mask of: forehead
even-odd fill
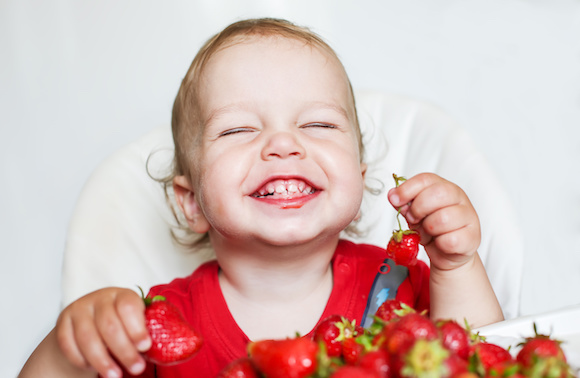
[[[223,102],[239,101],[243,99],[251,101],[273,101],[282,97],[287,101],[308,102],[322,102],[344,107],[350,113],[352,101],[348,79],[343,67],[334,54],[326,48],[300,40],[275,36],[252,36],[235,41],[216,52],[209,58],[202,72],[199,83],[199,99],[202,111],[219,106],[224,106]]]
[[[225,43],[210,56],[205,68],[218,65],[235,60],[237,64],[248,62],[255,63],[261,59],[266,58],[272,59],[277,56],[283,55],[282,61],[289,58],[294,61],[298,61],[305,62],[309,60],[312,62],[317,60],[334,68],[339,68],[340,74],[346,75],[340,62],[329,47],[309,41],[290,37],[274,35],[246,35],[232,37],[230,41]]]

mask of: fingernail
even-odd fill
[[[137,348],[140,352],[144,352],[150,349],[151,345],[151,341],[150,339],[146,339],[141,341],[137,344]]]
[[[389,193],[389,197],[391,202],[394,206],[400,206],[400,199],[398,195]]]
[[[400,199],[398,195],[393,195],[392,198],[393,203],[397,206],[400,206]]]
[[[135,375],[140,374],[143,370],[145,366],[144,367],[144,362],[140,361],[132,365],[130,368],[131,373]]]
[[[117,371],[113,369],[109,370],[108,369],[106,376],[108,378],[121,378],[121,374]]]

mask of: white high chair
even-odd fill
[[[523,241],[512,205],[493,172],[467,133],[448,116],[432,105],[402,96],[365,91],[356,94],[357,107],[367,152],[366,160],[369,165],[367,180],[371,187],[380,187],[379,180],[385,188],[380,195],[365,194],[359,228],[369,230],[365,236],[355,240],[385,247],[396,224],[396,213],[387,200],[386,193],[394,184],[392,173],[409,177],[421,172],[433,172],[459,185],[468,195],[479,215],[482,232],[482,240],[479,251],[506,318],[517,317],[519,310],[523,257]],[[82,191],[69,226],[65,250],[62,283],[63,306],[93,290],[106,286],[141,287],[146,293],[151,285],[168,282],[177,277],[189,275],[197,266],[211,257],[211,251],[191,252],[171,240],[170,228],[175,222],[160,185],[148,176],[146,162],[152,152],[156,151],[150,163],[153,170],[159,172],[168,167],[172,157],[172,143],[170,127],[159,127],[114,153],[95,170]],[[425,252],[421,251],[420,257],[428,262]]]

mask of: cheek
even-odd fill
[[[358,213],[360,209],[362,203],[364,192],[364,182],[361,175],[360,176],[360,172],[356,179],[357,180],[353,179],[353,186],[351,190],[352,190],[353,206],[356,213]]]
[[[360,163],[354,157],[349,160],[336,163],[336,168],[334,171],[336,176],[335,178],[340,186],[339,194],[342,200],[351,208],[356,208],[357,213],[360,206],[364,192],[364,181]]]
[[[362,167],[357,153],[356,160],[352,161],[350,168],[350,186],[354,202],[357,202],[357,211],[361,204],[365,188],[364,177]]]
[[[226,153],[213,159],[211,155],[204,159],[203,166],[199,175],[199,200],[201,209],[208,220],[213,223],[217,222],[221,219],[229,217],[229,213],[232,209],[228,204],[232,198],[236,197],[239,193],[240,184],[243,170],[236,159],[228,159]]]

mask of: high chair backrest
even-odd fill
[[[523,241],[513,206],[492,170],[465,130],[446,114],[433,105],[403,96],[361,90],[357,95],[357,108],[367,152],[365,159],[369,166],[366,177],[369,187],[384,189],[377,195],[367,193],[363,203],[359,228],[368,232],[360,239],[346,238],[385,247],[396,224],[396,212],[389,204],[385,193],[394,185],[392,173],[409,177],[421,172],[433,172],[459,185],[468,195],[479,215],[482,232],[482,240],[479,251],[506,317],[515,317],[519,311],[523,258]],[[142,287],[145,292],[154,284],[169,282],[174,278],[190,274],[198,265],[212,257],[211,251],[192,252],[173,242],[169,229],[175,222],[161,186],[149,176],[146,167],[149,158],[149,168],[156,175],[168,170],[172,156],[172,143],[170,126],[155,129],[110,156],[94,171],[80,195],[69,227],[65,250],[62,283],[62,295],[64,305],[93,290],[107,286]],[[429,262],[423,249],[419,257]]]

